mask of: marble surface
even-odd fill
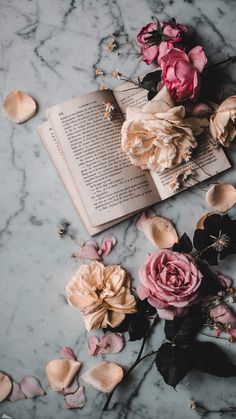
[[[44,373],[46,363],[57,356],[59,347],[66,345],[72,346],[83,364],[83,371],[96,360],[87,358],[86,335],[79,313],[68,305],[65,298],[65,285],[77,268],[79,263],[71,259],[70,255],[76,248],[72,241],[59,239],[56,235],[56,226],[63,218],[70,221],[79,242],[86,239],[87,235],[73,206],[36,132],[37,125],[46,119],[44,111],[47,107],[77,95],[97,89],[101,83],[114,87],[118,82],[109,76],[94,79],[94,66],[102,67],[108,73],[116,68],[128,75],[141,74],[148,69],[135,58],[130,47],[122,49],[122,55],[110,54],[105,49],[110,32],[121,31],[132,36],[155,15],[161,20],[175,16],[179,22],[196,27],[199,41],[203,44],[211,63],[236,53],[235,41],[233,29],[235,25],[235,0],[171,0],[167,1],[147,0],[20,0],[0,0],[0,90],[1,100],[12,88],[29,92],[40,103],[37,116],[23,125],[14,126],[1,113],[0,120],[0,267],[1,286],[0,291],[0,369],[6,371],[19,381],[24,374],[32,374],[39,377],[48,394],[44,397],[12,403],[5,402],[0,405],[0,418],[4,412],[15,419],[96,418],[126,419],[155,418],[168,419],[174,416],[183,419],[195,418],[197,414],[189,409],[189,400],[193,398],[213,408],[226,407],[235,403],[235,379],[221,379],[195,372],[190,373],[178,387],[176,391],[166,386],[156,370],[153,359],[149,358],[143,362],[132,376],[117,392],[112,401],[110,412],[102,414],[102,407],[106,395],[86,387],[87,404],[82,411],[69,411],[63,408],[63,399],[48,389]],[[132,218],[111,229],[120,243],[106,259],[106,263],[120,263],[130,271],[136,284],[138,267],[152,247],[136,229]],[[173,220],[180,234],[186,231],[191,235],[196,221],[200,215],[208,210],[205,203],[203,187],[197,187],[156,206],[156,212]],[[140,343],[129,343],[121,354],[106,357],[125,366],[129,366],[137,354]],[[224,94],[234,93],[233,64],[225,70]],[[235,277],[236,266],[235,257],[229,257],[222,265],[222,271]],[[163,339],[162,327],[159,326],[145,351],[158,347]],[[221,181],[236,182],[235,169],[219,177]],[[226,346],[236,362],[236,347],[220,340],[219,344]],[[236,162],[235,144],[229,154],[231,161]],[[231,213],[236,214],[235,208]]]

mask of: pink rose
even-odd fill
[[[141,52],[142,60],[146,62],[147,64],[151,64],[153,61],[157,61],[160,66],[160,59],[172,48],[175,47],[180,48],[184,48],[183,39],[183,35],[188,29],[184,26],[176,23],[175,19],[171,19],[170,21],[161,23],[150,23],[143,27],[137,36],[137,40],[141,45]]]
[[[182,101],[186,99],[190,99],[192,100],[196,98],[199,92],[200,86],[200,74],[203,70],[207,62],[206,56],[201,46],[195,46],[187,55],[184,51],[174,48],[171,49],[162,57],[160,65],[162,70],[162,81],[166,86],[175,101]]]
[[[167,250],[163,250],[152,253],[141,268],[139,272],[141,283],[137,289],[138,297],[143,300],[147,298],[149,303],[156,308],[160,317],[171,321],[176,316],[181,316],[185,314],[188,307],[198,302],[199,298],[199,290],[202,280],[202,275],[195,263],[194,259],[189,255]]]

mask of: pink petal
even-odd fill
[[[77,251],[73,253],[72,253],[71,257],[82,259],[99,260],[101,259],[98,253],[98,245],[95,241],[91,241],[89,240],[84,242],[82,248]]]
[[[125,342],[124,338],[122,334],[109,332],[104,336],[103,336],[98,344],[98,354],[118,353],[119,352],[124,348]]]
[[[97,349],[99,341],[99,339],[95,336],[89,336],[87,341],[89,352],[90,355],[93,356],[97,354]]]
[[[10,396],[8,398],[9,401],[14,402],[18,400],[21,400],[26,398],[25,394],[23,393],[19,384],[18,382],[12,381],[13,386],[12,389]]]
[[[101,245],[98,251],[98,255],[102,255],[104,253],[105,257],[106,256],[110,253],[111,250],[115,245],[117,241],[116,237],[114,235],[110,234],[111,235],[104,236],[103,240],[102,241]]]
[[[70,385],[65,388],[60,392],[59,393],[64,395],[65,397],[68,393],[69,394],[75,393],[78,389],[79,385],[77,375],[76,375],[74,379]]]
[[[236,316],[234,312],[225,304],[220,304],[210,309],[210,310],[209,314],[213,321],[217,323],[217,322],[228,325],[233,328],[236,328]]]
[[[207,62],[207,58],[203,49],[201,46],[196,46],[188,53],[188,57],[189,57],[191,62],[193,65],[198,71],[200,73],[202,72]]]
[[[84,388],[80,386],[76,392],[72,394],[68,394],[64,396],[65,404],[66,408],[71,409],[83,408],[86,402],[84,392]]]
[[[220,273],[218,273],[217,278],[218,281],[223,288],[226,289],[230,288],[232,285],[232,279]]]
[[[230,328],[229,327],[228,332],[232,337],[236,339],[236,328]]]
[[[61,358],[66,359],[76,360],[76,357],[74,351],[69,347],[65,347],[60,349],[60,353],[59,354]]]
[[[139,215],[136,221],[136,227],[139,231],[143,231],[143,230],[146,220],[150,218],[155,216],[156,215],[154,211],[150,210],[145,212],[143,212]]]
[[[207,104],[203,103],[198,103],[193,107],[192,114],[193,116],[200,117],[210,115],[213,113],[213,109],[208,106]]]
[[[20,382],[20,386],[23,393],[24,393],[27,398],[31,398],[45,395],[45,392],[41,386],[41,385],[38,379],[32,376],[29,375],[24,377],[23,378]]]

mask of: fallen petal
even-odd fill
[[[69,347],[63,347],[65,348],[61,348],[60,353],[60,357],[65,359],[76,360],[76,357],[73,350]]]
[[[9,93],[6,97],[3,104],[3,108],[7,116],[12,122],[17,123],[22,123],[26,121],[35,115],[37,107],[35,102],[33,98],[26,93],[21,91],[16,90]]]
[[[57,359],[49,362],[46,367],[46,374],[49,386],[54,391],[61,391],[70,385],[74,378],[80,368],[81,364],[80,362],[68,359]]]
[[[81,385],[75,393],[71,394],[68,394],[64,397],[65,403],[66,408],[71,409],[83,408],[86,402],[84,393],[84,389]]]
[[[13,402],[27,398],[26,397],[26,396],[22,391],[19,383],[12,381],[12,390],[9,397],[8,398],[9,401]]]
[[[216,214],[215,212],[208,212],[206,213],[198,220],[196,225],[196,229],[204,229],[204,223],[205,219],[211,215]]]
[[[33,398],[39,396],[44,396],[45,394],[45,392],[41,385],[39,381],[36,377],[28,375],[28,376],[23,377],[19,384],[22,391],[28,399],[29,398]]]
[[[89,353],[92,356],[97,355],[98,346],[99,340],[96,336],[89,336],[87,341]]]
[[[210,309],[209,314],[213,321],[217,323],[218,322],[228,326],[232,328],[236,328],[236,316],[234,312],[225,304],[218,304],[218,305]]]
[[[10,393],[12,389],[13,384],[12,383],[11,379],[7,375],[2,372],[0,372],[0,402],[6,399]]]
[[[100,256],[98,252],[98,245],[95,241],[91,241],[89,240],[84,242],[82,248],[75,252],[71,255],[72,257],[82,259],[80,260],[86,259],[95,260],[99,260],[101,259]]]
[[[102,337],[98,345],[98,354],[118,353],[119,352],[124,348],[125,342],[124,338],[122,334],[109,332],[103,337]]]
[[[71,394],[76,392],[79,386],[77,374],[74,379],[70,385],[61,391],[62,394],[64,395]]]
[[[215,185],[214,185],[207,191],[206,196],[206,203],[211,207],[220,212],[225,212],[232,208],[236,203],[236,190],[234,186],[230,184],[217,184]]]
[[[104,253],[106,257],[109,254],[112,249],[116,244],[117,240],[115,236],[111,234],[104,237],[102,241],[101,245],[98,251],[98,254],[101,255]]]
[[[137,228],[141,231],[143,231],[145,235],[154,246],[162,249],[165,248],[171,248],[174,244],[178,242],[178,236],[174,226],[170,221],[163,217],[156,216],[152,215],[148,217],[143,212],[136,223]]]
[[[111,392],[118,383],[122,380],[123,376],[123,369],[118,365],[112,362],[108,361],[101,361],[91,367],[88,371],[83,374],[82,378],[86,383],[91,385],[98,390],[107,393]]]

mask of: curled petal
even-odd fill
[[[78,390],[79,386],[77,374],[74,379],[69,386],[68,386],[59,393],[63,394],[65,397],[68,393],[69,394],[75,393]]]
[[[81,385],[75,393],[65,395],[64,399],[66,408],[71,409],[83,408],[86,402],[84,393],[84,389]]]
[[[80,362],[67,359],[57,359],[49,362],[46,367],[46,374],[49,386],[54,391],[61,391],[67,387],[71,384],[75,376],[80,368],[81,364]]]
[[[217,278],[217,279],[221,286],[225,289],[227,289],[231,287],[233,282],[231,278],[227,277],[224,275],[220,273],[218,273]]]
[[[6,97],[4,101],[3,108],[8,118],[13,122],[18,124],[26,121],[35,115],[37,108],[36,103],[33,98],[24,92],[20,91],[11,91]]]
[[[20,386],[18,382],[13,381],[12,384],[12,390],[9,397],[8,398],[9,401],[13,402],[27,398],[26,397],[26,396],[22,391]]]
[[[236,203],[236,190],[234,186],[230,184],[217,184],[215,185],[214,185],[207,191],[206,196],[206,203],[211,207],[220,212],[225,212],[232,208]]]
[[[108,361],[101,361],[94,365],[87,371],[83,374],[82,378],[86,383],[91,385],[98,390],[107,393],[111,392],[118,383],[122,380],[123,376],[123,369],[118,365],[112,362]]]
[[[91,355],[96,355],[112,353],[117,353],[121,351],[124,347],[125,341],[123,335],[116,333],[115,333],[110,332],[105,335],[99,340],[96,336],[92,336],[88,338],[88,343],[89,351]]]
[[[60,357],[65,359],[76,360],[76,357],[73,350],[69,347],[63,347],[65,348],[61,348],[60,353]]]
[[[137,228],[142,231],[143,231],[146,236],[149,240],[155,247],[161,248],[169,248],[173,246],[178,240],[178,236],[176,231],[173,225],[170,221],[163,217],[155,216],[147,217],[142,213],[136,224]]]
[[[191,62],[198,71],[200,73],[202,72],[204,68],[207,63],[207,58],[202,47],[200,46],[195,46],[188,54],[188,56]]]
[[[87,341],[89,352],[90,355],[93,356],[97,354],[97,351],[99,340],[96,336],[89,336],[88,340]]]
[[[98,255],[102,255],[104,253],[105,256],[107,256],[115,245],[117,241],[116,237],[115,236],[111,234],[112,235],[108,235],[103,238],[101,245],[98,251]]]
[[[101,259],[100,256],[98,252],[98,245],[95,241],[91,241],[89,240],[84,242],[82,248],[75,252],[71,255],[72,257],[82,259],[80,260],[86,259],[95,260],[99,260]]]
[[[28,399],[29,398],[33,398],[39,396],[44,396],[45,394],[45,392],[40,383],[38,379],[35,377],[29,375],[24,377],[23,377],[19,384],[22,391]]]
[[[217,323],[218,322],[228,326],[232,328],[236,328],[236,316],[234,312],[225,304],[220,304],[210,309],[210,310],[209,314],[213,321]]]
[[[11,392],[12,388],[12,384],[13,385],[11,380],[7,375],[2,372],[0,372],[0,402],[6,399]]]

